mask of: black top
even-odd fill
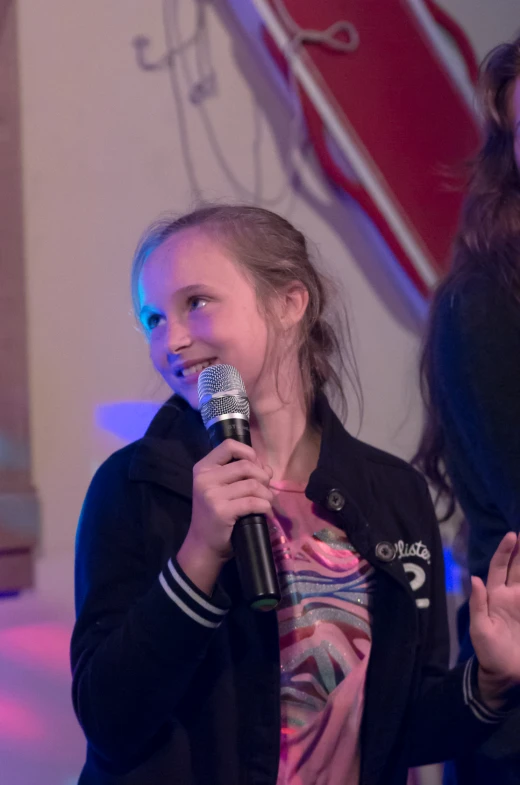
[[[280,659],[276,612],[256,613],[243,604],[235,564],[231,560],[223,569],[212,598],[205,595],[183,574],[175,559],[191,521],[192,467],[210,447],[199,414],[175,396],[161,409],[144,438],[110,456],[94,477],[85,501],[77,537],[76,586],[77,621],[72,638],[73,704],[88,740],[87,760],[79,782],[85,785],[276,785],[279,757],[280,717]],[[318,466],[311,476],[306,492],[309,499],[333,512],[337,526],[344,530],[357,551],[375,567],[372,639],[361,733],[361,785],[405,785],[408,766],[446,759],[489,736],[499,736],[503,728],[477,698],[474,662],[447,672],[448,641],[442,549],[436,520],[425,481],[406,463],[350,437],[323,398],[317,409],[323,432]],[[412,588],[406,570],[414,577]]]
[[[504,535],[510,530],[519,531],[520,523],[520,306],[493,275],[479,269],[469,280],[456,284],[441,297],[433,326],[433,378],[446,440],[446,467],[451,478],[455,493],[469,523],[469,567],[472,574],[486,578],[490,559]]]

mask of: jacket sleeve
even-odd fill
[[[508,530],[520,531],[520,307],[496,282],[478,279],[443,295],[435,318],[433,337],[433,369],[435,382],[447,419],[444,427],[456,431],[466,461],[476,476],[487,497],[500,513],[494,520],[504,520],[503,530],[497,531],[494,546]]]
[[[479,697],[477,681],[478,661],[474,658],[449,670],[449,641],[443,553],[438,523],[426,483],[421,479],[419,511],[431,546],[431,563],[432,575],[428,621],[420,643],[421,666],[417,694],[409,715],[410,767],[418,766],[452,759],[478,746],[494,733],[500,732],[501,723],[508,715],[489,710]]]
[[[132,761],[140,760],[156,747],[175,717],[176,710],[226,613],[227,602],[223,592],[218,600],[206,596],[190,582],[173,557],[159,575],[149,575],[146,563],[145,523],[143,519],[142,484],[128,481],[128,447],[110,457],[96,473],[86,496],[77,533],[75,574],[77,619],[71,642],[74,709],[91,747],[109,768],[132,767]]]

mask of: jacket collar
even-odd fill
[[[129,471],[130,479],[148,481],[165,486],[191,499],[192,471],[194,464],[210,451],[210,443],[199,412],[195,410],[179,396],[173,395],[161,408],[152,421],[144,437],[137,442]],[[370,518],[373,497],[370,492],[362,445],[358,440],[349,435],[332,409],[326,397],[322,395],[318,398],[315,408],[315,416],[322,430],[322,440],[317,468],[311,475],[306,494],[313,501],[326,504],[327,495],[334,488],[341,489],[364,517]]]
[[[315,405],[315,417],[322,430],[321,448],[316,469],[311,475],[306,495],[314,501],[324,503],[331,489],[336,488],[348,497],[348,501],[355,506],[364,517],[370,518],[373,507],[373,495],[370,490],[367,462],[363,443],[349,434],[331,407],[325,395],[319,395]]]
[[[210,451],[210,442],[199,412],[195,410],[179,396],[174,395],[163,405],[152,421],[144,437],[137,442],[129,469],[129,476],[131,480],[151,482],[166,487],[187,498],[192,497],[192,474],[193,466]]]

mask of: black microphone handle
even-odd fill
[[[264,514],[251,514],[237,519],[231,539],[244,598],[252,609],[266,611],[277,607],[281,598],[276,568],[274,562],[266,518]],[[232,417],[224,415],[224,419],[219,419],[208,427],[210,442],[213,448],[229,438],[251,446],[250,430],[248,421],[239,417]]]

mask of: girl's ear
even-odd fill
[[[306,288],[296,280],[288,286],[280,296],[278,306],[280,310],[279,314],[280,322],[286,331],[297,325],[303,317],[307,308],[309,300],[309,294]]]

